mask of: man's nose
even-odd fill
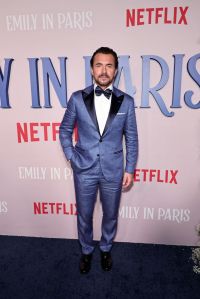
[[[107,72],[106,67],[107,66],[103,66],[102,71],[103,75],[104,74]]]

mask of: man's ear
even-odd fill
[[[117,70],[116,68],[114,77],[116,77],[116,76],[118,72],[118,68]]]
[[[90,70],[93,77],[93,70],[91,66]]]

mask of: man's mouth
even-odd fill
[[[102,75],[98,78],[106,79],[104,78],[108,79],[109,77],[105,75]]]

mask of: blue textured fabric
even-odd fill
[[[82,249],[82,253],[87,254],[92,253],[94,249],[93,236],[93,212],[98,190],[99,188],[100,199],[102,206],[103,216],[101,229],[102,233],[101,239],[99,244],[101,251],[110,251],[112,247],[113,241],[116,234],[117,229],[118,211],[120,201],[122,185],[122,179],[114,181],[107,181],[104,177],[101,168],[100,162],[98,159],[96,165],[91,169],[80,174],[74,173],[74,181],[75,185],[76,199],[78,216],[78,235],[79,239]]]
[[[60,127],[60,141],[66,157],[71,162],[71,166],[73,170],[78,214],[78,234],[83,254],[89,254],[94,250],[93,239],[93,222],[92,224],[94,206],[96,199],[98,188],[103,209],[102,230],[102,234],[100,242],[100,247],[102,251],[110,251],[116,233],[117,227],[118,209],[120,200],[124,170],[123,139],[123,135],[125,136],[126,152],[126,159],[125,172],[133,173],[136,164],[138,152],[138,139],[134,103],[133,98],[119,90],[113,87],[110,110],[106,124],[102,135],[99,130],[95,109],[94,100],[94,87],[93,85],[83,90],[75,92],[70,99]],[[76,123],[78,130],[78,139],[76,145],[73,147],[72,138],[72,134]]]
[[[67,108],[60,126],[60,141],[67,160],[71,160],[71,166],[76,173],[79,173],[93,167],[98,157],[100,157],[100,161],[103,174],[107,180],[111,180],[122,177],[124,172],[123,145],[122,147],[123,135],[125,136],[126,153],[125,154],[125,171],[132,174],[136,165],[138,153],[138,139],[134,103],[133,98],[114,87],[111,102],[111,106],[110,110],[103,134],[100,134],[96,117],[94,102],[94,89],[93,85],[84,90],[73,93],[68,103]],[[72,141],[72,135],[75,124],[77,124],[78,132],[78,140],[74,148]]]

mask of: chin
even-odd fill
[[[102,86],[107,86],[111,84],[111,81],[106,81],[108,82],[100,82],[98,83]]]

